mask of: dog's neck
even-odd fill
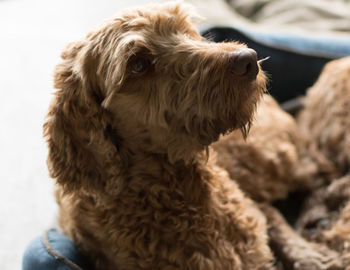
[[[140,157],[145,158],[152,156],[161,156],[163,160],[166,159],[172,164],[180,164],[183,160],[186,165],[194,163],[198,154],[207,149],[207,146],[200,143],[198,141],[195,137],[184,132],[175,134],[171,130],[159,127],[159,128],[154,127],[150,130],[143,129],[136,123],[123,123],[121,121],[117,124],[106,127],[106,136],[108,136],[122,156],[124,161],[131,161],[136,158],[139,162]],[[121,127],[119,129],[112,126]]]
[[[120,154],[124,169],[125,175],[124,177],[128,179],[127,185],[132,188],[137,192],[149,191],[154,186],[165,186],[183,191],[183,196],[193,200],[202,201],[202,195],[206,193],[206,186],[211,178],[209,175],[211,174],[209,165],[214,162],[214,153],[209,154],[208,149],[204,147],[199,151],[187,152],[193,148],[193,144],[189,145],[180,142],[181,138],[179,138],[179,141],[173,140],[174,146],[178,145],[178,149],[171,150],[175,156],[184,156],[187,158],[174,160],[169,159],[169,153],[162,150],[152,148],[154,143],[146,141],[151,139],[147,136],[142,137],[130,136],[119,136],[118,132],[110,127],[108,133]],[[211,160],[207,160],[210,155]],[[177,150],[184,152],[175,152]]]

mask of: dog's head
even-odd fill
[[[172,3],[126,11],[120,16],[108,21],[79,42],[70,44],[62,54],[63,62],[57,66],[55,77],[56,96],[50,110],[45,129],[50,148],[49,163],[52,173],[58,180],[63,178],[56,173],[62,166],[68,166],[77,173],[86,174],[86,170],[98,180],[105,172],[98,168],[110,166],[110,171],[117,172],[116,159],[123,163],[123,157],[139,151],[154,153],[165,154],[171,162],[183,159],[188,161],[194,154],[218,139],[221,134],[234,129],[240,128],[244,131],[251,120],[255,106],[265,86],[264,76],[258,65],[255,52],[238,43],[232,42],[218,44],[204,40],[199,34],[191,20],[192,14],[184,4]],[[72,175],[63,175],[70,179]]]

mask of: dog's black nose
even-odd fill
[[[242,48],[234,51],[230,53],[230,70],[234,75],[247,78],[252,80],[256,78],[257,75],[259,70],[257,62],[257,53],[252,49],[246,48]]]

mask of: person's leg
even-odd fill
[[[30,243],[25,252],[23,256],[22,265],[22,270],[68,270],[85,269],[84,260],[77,250],[74,244],[64,235],[60,233],[55,230],[50,230],[41,237],[37,237]]]

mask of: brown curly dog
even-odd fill
[[[350,57],[347,57],[327,63],[318,80],[313,87],[309,89],[304,101],[305,108],[298,117],[298,123],[303,133],[308,134],[308,147],[310,152],[314,149],[319,150],[332,164],[336,171],[335,178],[327,180],[325,185],[313,191],[297,224],[297,229],[309,240],[318,243],[323,243],[333,250],[339,253],[338,257],[344,261],[344,269],[350,269]]]
[[[350,270],[350,135],[350,57],[330,62],[326,65],[314,86],[309,89],[303,100],[304,107],[297,117],[297,123],[304,140],[304,155],[309,155],[312,167],[317,170],[307,170],[313,172],[309,186],[309,194],[292,228],[277,210],[270,206],[264,204],[262,208],[268,221],[269,229],[270,245],[276,257],[278,269],[308,270],[312,269],[333,270]],[[267,189],[267,184],[261,189]],[[300,166],[301,171],[306,167]]]
[[[57,66],[55,74],[55,86],[58,90],[51,105],[44,128],[49,148],[48,164],[51,176],[57,180],[57,198],[60,208],[59,222],[62,229],[78,246],[81,252],[86,255],[93,269],[214,269],[237,270],[272,269],[272,255],[267,242],[267,231],[265,217],[250,199],[246,198],[227,172],[216,165],[210,146],[219,136],[238,128],[245,134],[253,116],[257,102],[265,89],[265,77],[258,65],[255,52],[244,45],[232,42],[218,44],[204,40],[191,22],[191,13],[183,4],[169,3],[142,9],[128,10],[90,33],[82,40],[69,45],[62,54],[63,62]]]

